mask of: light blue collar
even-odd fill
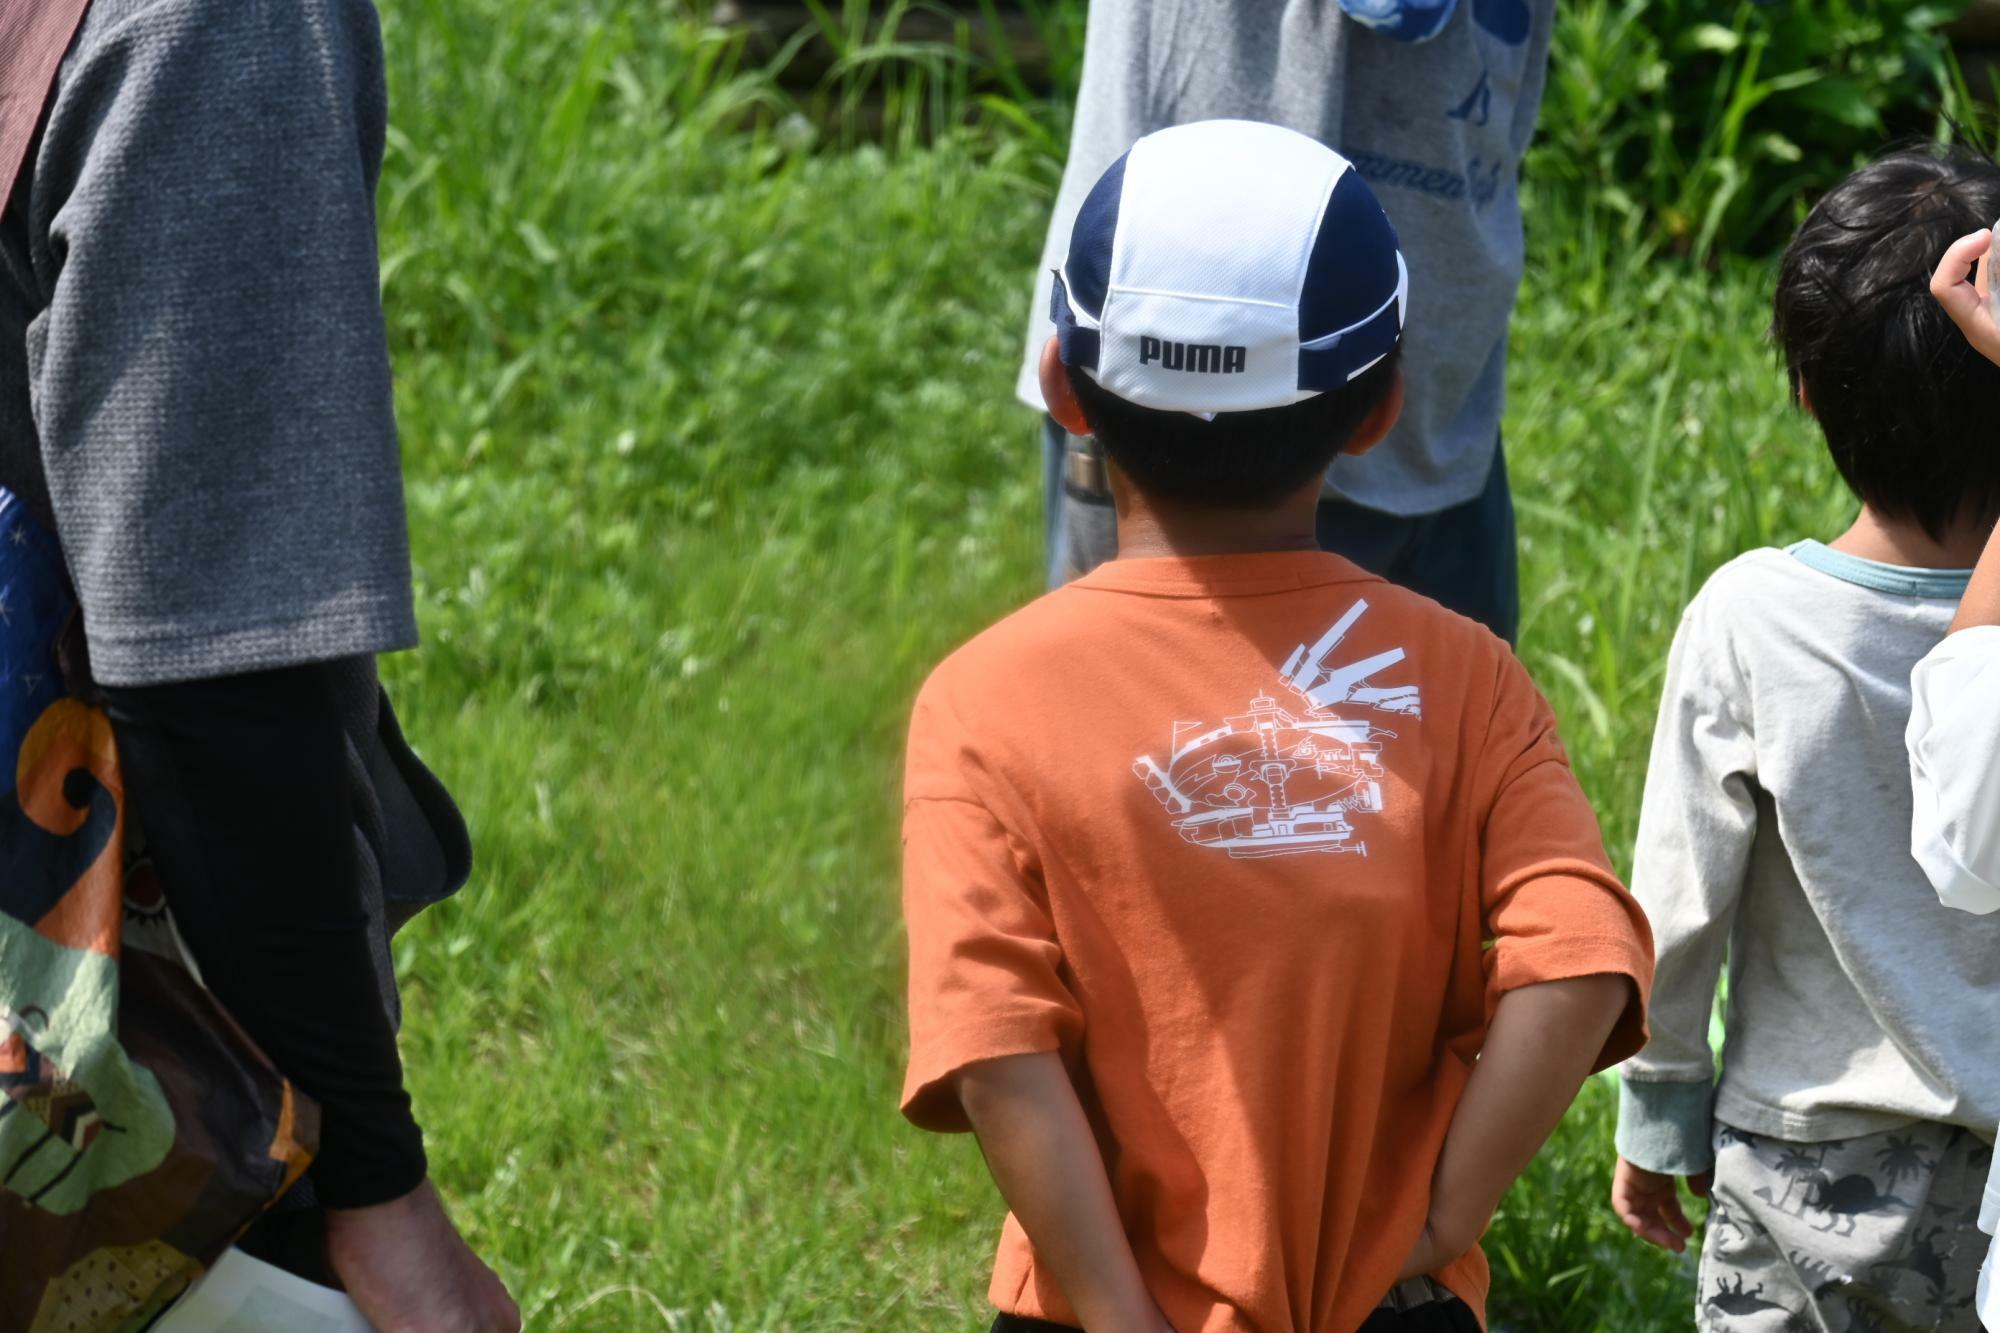
[[[1957,600],[1962,597],[1972,573],[1970,569],[1945,570],[1916,568],[1872,561],[1837,551],[1816,540],[1798,541],[1787,548],[1788,553],[1812,569],[1848,583],[1884,593],[1913,597]]]

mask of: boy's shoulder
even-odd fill
[[[1461,677],[1512,656],[1511,648],[1484,625],[1337,557],[1325,554],[1322,565],[1294,578],[1232,585],[1219,599],[1191,599],[1180,590],[1155,593],[1131,573],[1114,578],[1101,572],[1045,594],[985,628],[947,656],[931,671],[918,702],[962,714],[1024,690],[1065,692],[1079,662],[1098,652],[1171,664],[1187,643],[1164,631],[1160,615],[1135,616],[1141,608],[1187,607],[1188,634],[1219,633],[1235,637],[1260,630],[1281,652],[1292,644],[1310,645],[1341,623],[1352,631],[1351,645],[1368,644],[1370,652],[1399,647],[1422,668],[1446,664]],[[1242,606],[1241,613],[1218,609],[1226,602]]]
[[[1817,676],[1829,669],[1893,677],[1908,671],[1895,663],[1898,654],[1921,654],[1941,631],[1952,604],[1949,599],[1897,595],[1895,588],[1878,588],[1829,563],[1847,560],[1815,542],[1785,547],[1764,547],[1742,553],[1716,569],[1685,607],[1675,634],[1676,654],[1690,664],[1682,670],[1704,674],[1732,690],[1748,690],[1761,678],[1781,689],[1801,671]]]
[[[1083,628],[1070,607],[1078,594],[1074,584],[1045,593],[994,621],[949,652],[928,674],[922,693],[935,695],[1001,672],[1017,671],[1074,638]]]
[[[1819,580],[1813,571],[1782,547],[1759,547],[1740,553],[1712,571],[1683,610],[1683,623],[1697,625],[1709,631],[1728,633],[1756,624],[1768,623],[1774,612],[1794,611],[1811,613],[1810,594]]]

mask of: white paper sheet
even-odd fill
[[[314,1284],[232,1248],[153,1327],[152,1333],[374,1333],[373,1327],[345,1294]]]

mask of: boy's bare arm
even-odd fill
[[[1976,626],[2000,624],[2000,528],[1996,528],[1993,536],[1989,539],[1975,568],[1950,629],[1954,632]]]
[[[1477,1064],[1456,1109],[1434,1174],[1427,1228],[1400,1275],[1405,1278],[1430,1273],[1466,1252],[1477,1242],[1508,1188],[1534,1157],[1567,1110],[1629,1001],[1633,983],[1621,975],[1598,975],[1534,984],[1510,991],[1499,1001]]]
[[[1958,240],[1947,250],[1933,274],[1929,290],[1963,332],[1972,346],[1989,359],[2000,363],[2000,325],[1996,325],[1989,297],[1992,278],[1988,254],[1992,241],[1991,229],[1983,229]],[[2000,624],[2000,530],[1996,530],[1980,559],[1950,629],[1954,632],[1974,626]]]
[[[957,1091],[999,1190],[1033,1244],[1037,1256],[1053,1273],[1083,1326],[1095,1333],[1170,1333],[1166,1320],[1146,1289],[1116,1209],[1103,1159],[1064,1064],[1055,1052],[999,1058],[972,1065],[958,1076]]]

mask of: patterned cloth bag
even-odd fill
[[[143,1328],[302,1174],[318,1146],[319,1108],[282,1077],[208,992],[181,944],[125,807],[111,723],[83,683],[80,627],[58,546],[17,497],[0,487],[0,1333],[85,1333]]]

